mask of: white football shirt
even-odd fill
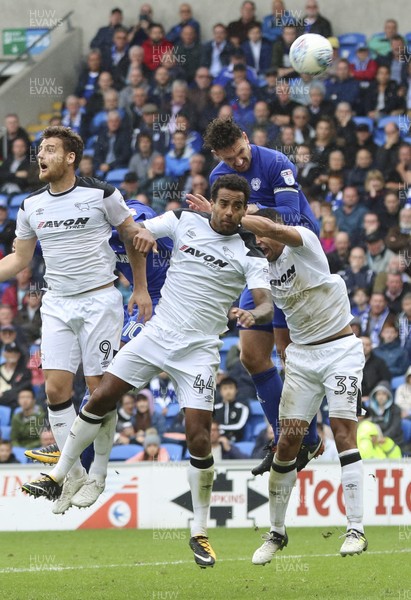
[[[210,224],[210,215],[185,209],[170,211],[158,217],[145,221],[144,225],[156,239],[160,237],[170,237],[174,243],[170,264],[153,321],[158,322],[166,327],[182,331],[197,331],[207,335],[222,334],[227,328],[227,313],[233,302],[247,285],[249,289],[270,289],[268,277],[268,263],[263,254],[256,244],[254,235],[240,227],[237,233],[230,236],[221,235],[213,230]]]
[[[33,193],[24,200],[18,212],[16,234],[17,238],[23,240],[37,237],[40,242],[46,267],[45,278],[50,293],[61,296],[71,296],[97,288],[115,280],[114,272],[116,257],[109,245],[112,229],[125,221],[131,214],[121,194],[115,187],[93,178],[78,177],[73,188],[60,194],[52,194],[47,186]]]
[[[352,318],[346,287],[342,278],[338,275],[331,274],[327,260],[318,238],[312,231],[304,227],[298,226],[296,228],[302,237],[303,245],[298,247],[286,246],[278,259],[270,264],[269,268],[271,289],[275,304],[284,311],[290,332],[290,337],[293,342],[299,344],[305,344],[315,342],[334,335],[340,331],[351,322]]]

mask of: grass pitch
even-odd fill
[[[202,570],[195,564],[188,544],[189,534],[187,530],[95,530],[64,532],[21,532],[0,534],[0,596],[2,600],[196,600],[269,600],[273,599],[330,600],[350,600],[411,599],[411,527],[368,527],[366,531],[369,542],[369,550],[361,556],[341,558],[338,553],[342,542],[340,528],[289,528],[289,546],[265,567],[251,565],[250,559],[255,549],[261,544],[260,531],[249,529],[210,529],[210,539],[217,554],[217,563],[213,569]]]

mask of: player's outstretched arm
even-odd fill
[[[294,247],[303,246],[303,241],[301,236],[296,228],[292,226],[288,226],[275,222],[268,218],[260,216],[250,215],[246,215],[242,220],[242,226],[259,237],[267,237],[275,240],[288,246]]]
[[[131,315],[135,304],[139,310],[139,318],[143,323],[149,320],[152,315],[152,301],[147,289],[146,266],[146,255],[136,251],[133,244],[133,239],[136,232],[140,229],[139,225],[135,223],[132,217],[128,217],[122,224],[117,227],[120,236],[123,241],[129,261],[133,276],[133,292],[128,303],[128,311]]]
[[[190,209],[201,212],[206,212],[211,213],[211,203],[203,196],[199,194],[186,194],[186,201]]]
[[[261,325],[272,322],[273,316],[273,302],[271,292],[265,289],[256,288],[251,290],[255,306],[252,310],[246,310],[239,308],[232,308],[230,312],[230,318],[237,318],[238,324],[246,328],[256,325]]]
[[[0,281],[5,281],[13,277],[22,270],[29,265],[34,253],[37,240],[37,236],[29,239],[16,239],[14,245],[14,252],[8,255],[1,260],[0,261]]]

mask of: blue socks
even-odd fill
[[[279,419],[279,406],[283,384],[282,380],[276,368],[273,367],[263,372],[251,376],[257,391],[258,397],[261,403],[261,406],[268,421],[272,427],[274,432],[274,440],[277,444],[280,430]],[[309,426],[308,431],[303,440],[303,444],[308,445],[312,445],[318,442],[317,425],[317,419],[315,416]]]

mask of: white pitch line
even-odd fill
[[[178,561],[171,561],[123,564],[95,565],[61,566],[43,565],[45,566],[38,565],[31,568],[8,568],[0,569],[0,574],[27,573],[31,573],[48,571],[53,572],[82,570],[105,569],[144,567],[171,566],[185,564],[192,564],[193,560],[180,560]],[[289,559],[306,559],[315,558],[340,557],[339,553],[331,553],[327,554],[293,555],[286,555],[275,557],[274,560],[280,559],[283,562]],[[384,555],[410,553],[411,547],[399,550],[366,551],[365,555]],[[217,561],[218,563],[225,562],[232,562],[247,561],[251,563],[251,558],[238,557],[240,558],[231,558],[221,559]]]

